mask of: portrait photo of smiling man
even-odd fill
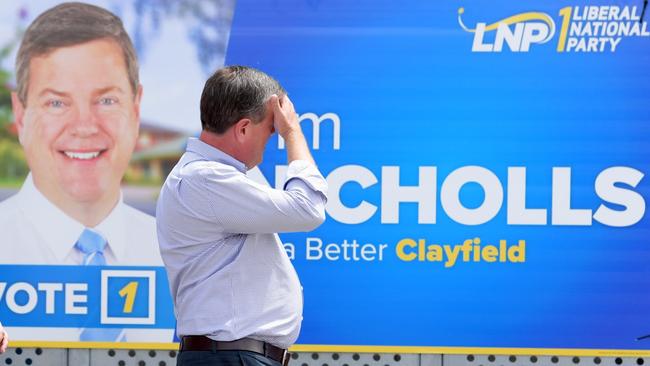
[[[30,171],[18,193],[0,203],[0,231],[4,234],[0,246],[0,264],[57,265],[115,265],[162,266],[162,261],[158,251],[154,218],[125,204],[121,192],[121,181],[126,171],[138,137],[142,91],[138,76],[138,63],[134,47],[119,18],[105,9],[92,5],[77,3],[65,3],[47,10],[33,21],[24,34],[16,59],[16,89],[11,96],[15,125]],[[123,340],[172,341],[172,331],[135,329],[130,334],[90,336],[84,339],[84,333],[78,329],[48,329],[47,336],[40,334],[38,338],[119,341]],[[17,338],[24,338],[21,332],[33,332],[33,329],[16,328]]]

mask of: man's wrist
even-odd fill
[[[285,141],[289,141],[301,138],[305,139],[304,138],[302,131],[299,125],[297,127],[288,129],[288,130],[281,135],[282,137]]]

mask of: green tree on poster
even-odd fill
[[[22,148],[19,143],[15,134],[11,132],[11,125],[13,121],[11,105],[11,84],[12,76],[10,71],[6,70],[1,66],[10,55],[16,44],[15,40],[3,45],[0,49],[0,186],[18,186],[24,179],[28,173],[28,169]],[[15,39],[19,39],[22,32],[17,31]]]

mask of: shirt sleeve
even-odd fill
[[[304,161],[298,160],[290,163],[287,174],[287,180],[282,191],[256,182],[237,170],[230,170],[224,174],[204,176],[209,201],[215,217],[222,226],[225,232],[246,234],[257,233],[296,232],[313,230],[325,220],[325,206],[327,194],[327,183],[317,168],[313,165]]]

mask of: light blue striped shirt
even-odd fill
[[[302,296],[299,280],[278,236],[278,232],[311,231],[324,221],[327,183],[316,167],[298,159],[289,164],[284,190],[278,190],[255,182],[247,176],[244,164],[214,147],[194,138],[190,138],[185,152],[166,180],[157,203],[157,229],[161,253],[168,275],[176,313],[178,335],[205,335],[215,340],[228,341],[248,337],[262,340],[286,349],[298,338],[302,316]]]

